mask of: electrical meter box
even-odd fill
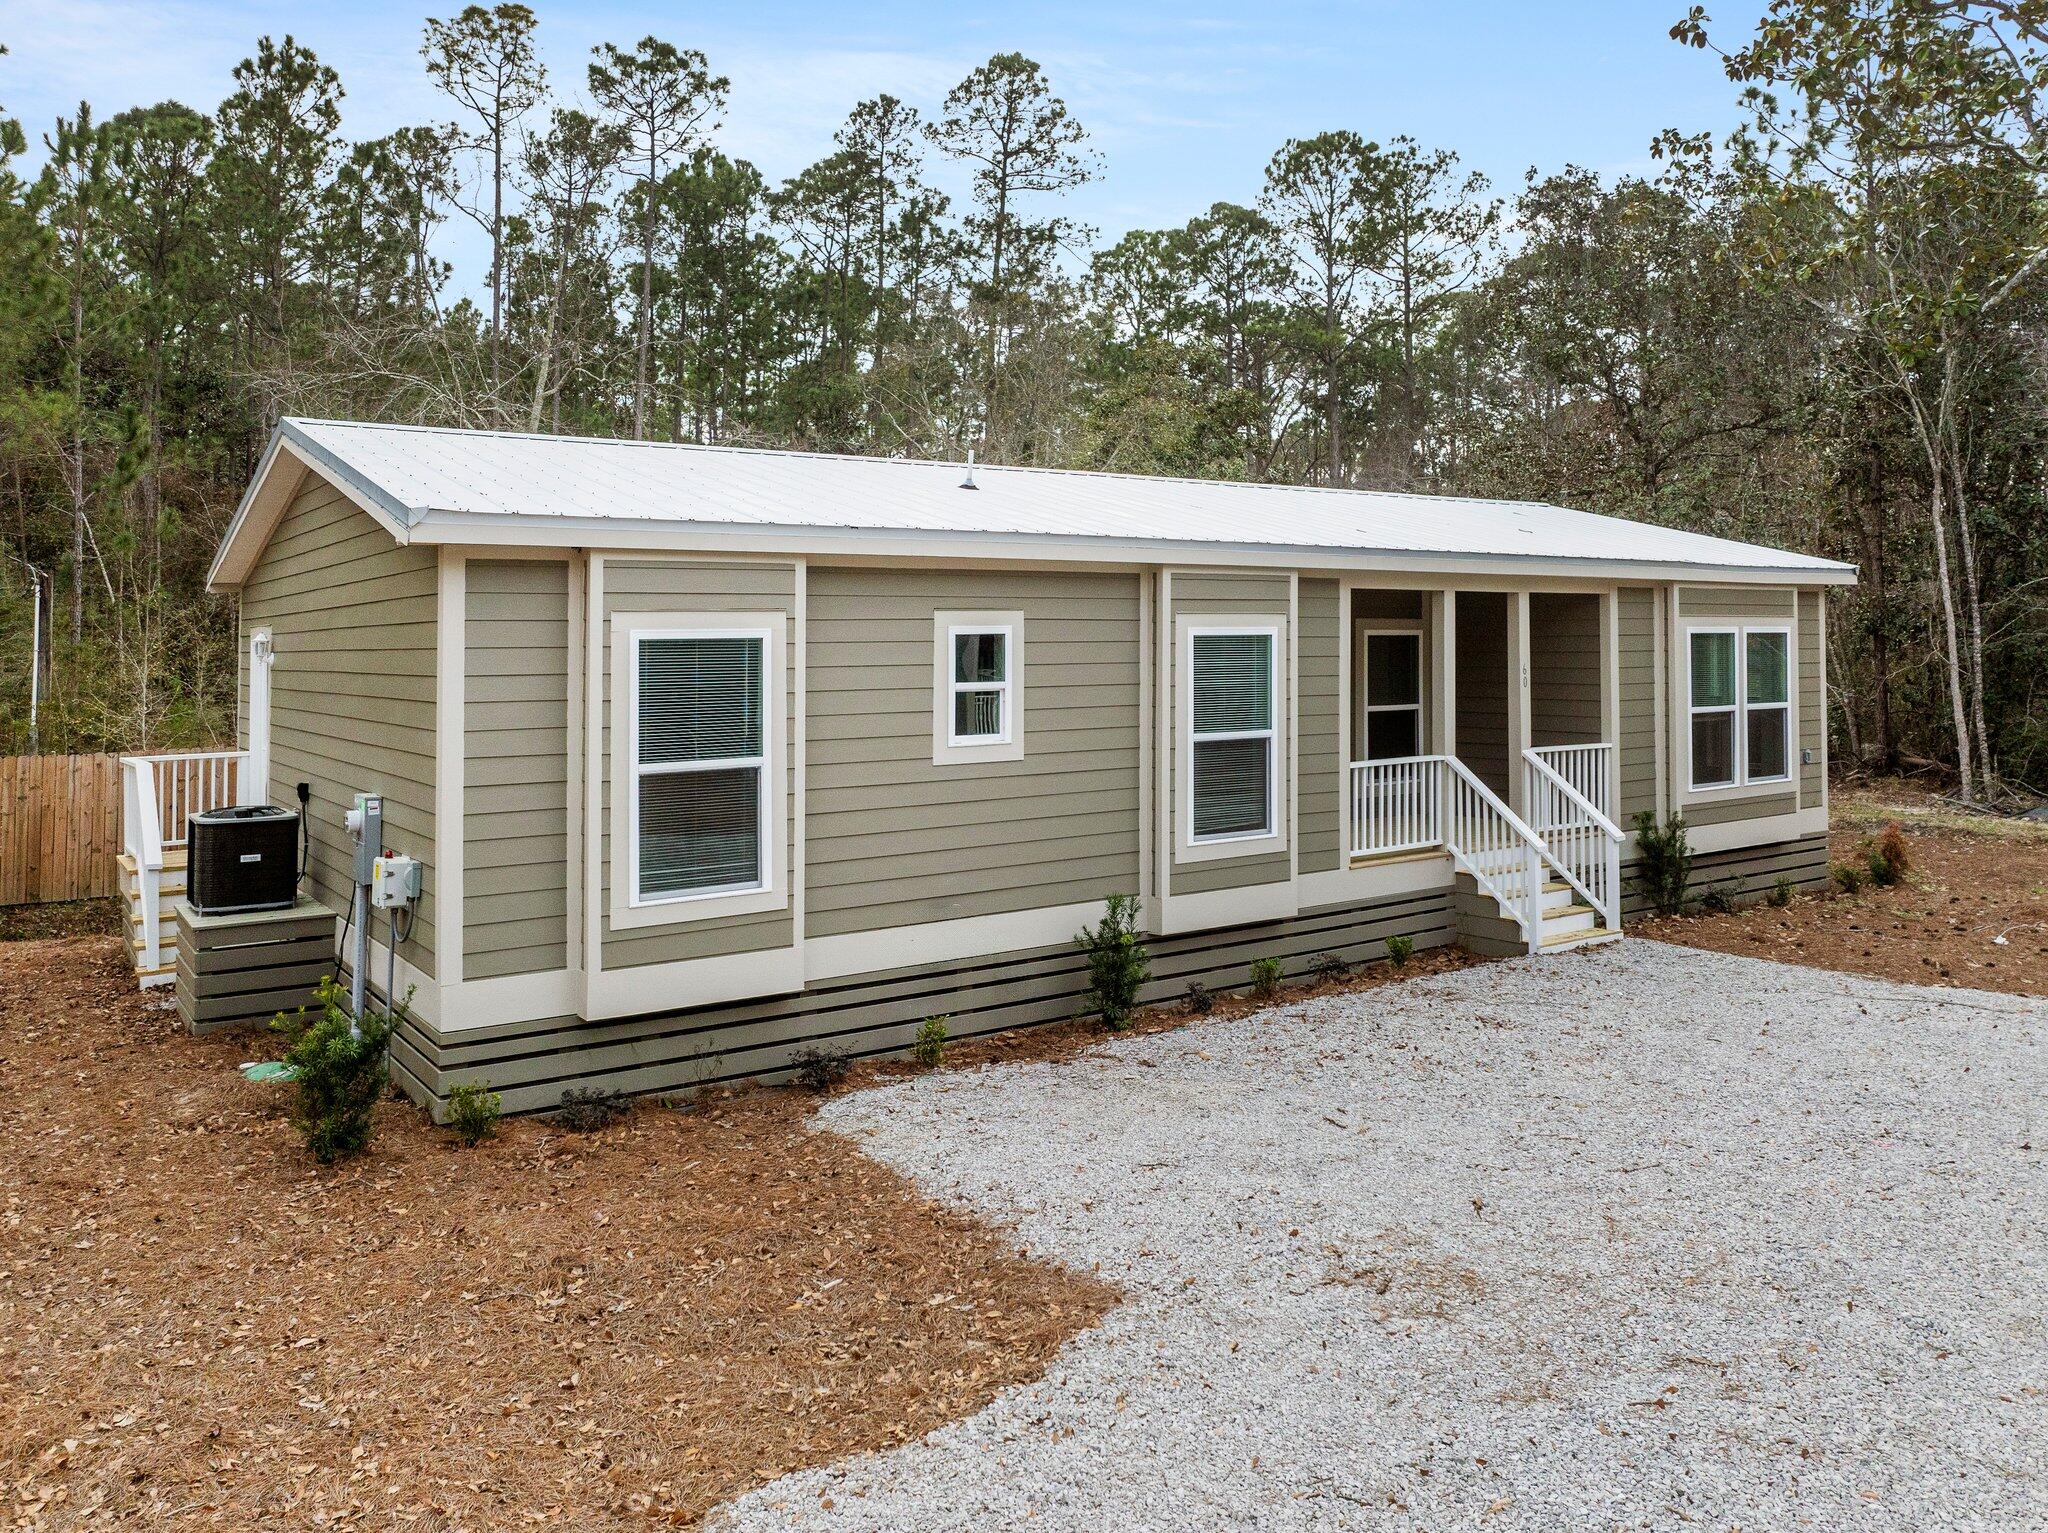
[[[374,860],[370,882],[372,907],[381,909],[410,907],[419,899],[422,887],[421,866],[415,858],[399,855],[385,855]]]

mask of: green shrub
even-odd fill
[[[1351,978],[1352,965],[1340,955],[1335,953],[1324,953],[1317,956],[1311,964],[1311,974],[1314,981],[1320,984],[1339,984]]]
[[[1404,967],[1414,953],[1414,943],[1411,937],[1404,935],[1397,935],[1388,938],[1386,944],[1387,957],[1395,968]]]
[[[1684,906],[1692,858],[1684,816],[1675,812],[1661,828],[1652,811],[1644,810],[1635,817],[1634,829],[1638,852],[1636,880],[1658,914],[1676,915]]]
[[[1282,985],[1284,976],[1282,961],[1276,957],[1267,957],[1254,961],[1250,966],[1250,982],[1252,995],[1259,1000],[1269,1000],[1278,995]]]
[[[1849,861],[1837,861],[1831,865],[1831,875],[1834,881],[1843,892],[1853,894],[1861,889],[1865,880],[1865,869],[1857,864]]]
[[[923,1020],[916,1033],[913,1049],[915,1060],[925,1068],[937,1068],[942,1062],[948,1036],[946,1017],[934,1016]]]
[[[845,1078],[849,1071],[851,1062],[849,1056],[843,1052],[823,1046],[813,1046],[799,1051],[792,1057],[793,1077],[797,1084],[812,1091],[822,1093]]]
[[[389,1083],[385,1052],[391,1030],[391,1017],[367,1009],[358,1031],[352,1024],[346,991],[330,977],[321,979],[316,991],[317,1018],[309,1019],[309,1008],[276,1017],[270,1026],[292,1039],[284,1060],[292,1069],[296,1093],[291,1119],[319,1164],[328,1165],[352,1157],[367,1147],[372,1129],[372,1108]]]
[[[1139,992],[1149,975],[1149,959],[1135,925],[1140,903],[1133,895],[1114,894],[1108,897],[1104,919],[1094,927],[1084,927],[1074,940],[1087,956],[1094,1005],[1109,1028],[1120,1031],[1127,1026]]]
[[[484,1139],[493,1136],[502,1113],[501,1097],[479,1083],[466,1083],[452,1088],[449,1096],[446,1126],[457,1136],[465,1147],[473,1147]]]
[[[1700,906],[1706,912],[1717,914],[1726,914],[1732,912],[1734,907],[1730,897],[1724,889],[1714,887],[1701,897]]]
[[[1790,879],[1781,876],[1775,883],[1766,901],[1774,908],[1783,908],[1791,904],[1795,891]]]
[[[1184,998],[1183,1005],[1186,1012],[1192,1015],[1206,1014],[1212,1010],[1214,1001],[1211,991],[1198,979],[1189,982]]]
[[[627,1115],[631,1110],[631,1099],[622,1093],[596,1087],[567,1089],[562,1094],[559,1106],[552,1119],[560,1127],[573,1133],[590,1133],[600,1131]]]

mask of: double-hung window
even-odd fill
[[[768,634],[763,631],[635,632],[631,647],[631,840],[634,905],[761,890],[769,884]]]
[[[1690,787],[1696,791],[1784,781],[1790,778],[1791,707],[1790,702],[1790,629],[1785,627],[1692,628],[1688,634]]]
[[[1276,723],[1277,633],[1271,629],[1195,629],[1190,635],[1190,738],[1189,841],[1196,844],[1270,836],[1277,833],[1279,760]]]
[[[949,631],[951,658],[949,744],[956,747],[1007,744],[1011,722],[1010,631],[1005,627],[952,627]]]
[[[941,611],[934,614],[933,687],[933,762],[937,766],[1015,761],[1024,755],[1024,624],[1021,612]]]

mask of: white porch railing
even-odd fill
[[[1604,778],[1604,762],[1589,753],[1609,750],[1609,746],[1525,749],[1525,807],[1530,824],[1541,838],[1551,861],[1570,885],[1599,913],[1602,923],[1612,930],[1620,929],[1620,885],[1619,856],[1623,833],[1596,801],[1551,763],[1557,751],[1581,753],[1563,758],[1592,787],[1595,771]]]
[[[1525,754],[1538,759],[1604,816],[1612,821],[1615,801],[1614,770],[1615,747],[1610,743],[1535,747]]]
[[[1352,851],[1354,858],[1440,847],[1514,919],[1530,952],[1540,949],[1543,930],[1543,893],[1548,869],[1567,881],[1570,877],[1539,834],[1455,756],[1433,755],[1351,763]]]
[[[122,757],[123,851],[133,865],[135,914],[141,919],[133,935],[142,944],[134,950],[136,967],[146,973],[164,968],[162,889],[168,853],[186,846],[188,815],[250,800],[243,795],[262,790],[249,779],[245,751],[222,751]]]

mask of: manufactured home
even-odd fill
[[[1699,891],[1819,885],[1827,870],[1826,596],[1853,568],[1790,552],[1530,503],[291,419],[279,426],[211,569],[210,586],[240,603],[244,795],[288,806],[310,785],[310,894],[344,909],[352,885],[343,813],[358,792],[384,796],[384,843],[424,865],[421,905],[394,954],[376,928],[369,974],[411,994],[393,1074],[430,1105],[462,1081],[488,1081],[514,1110],[553,1106],[568,1087],[655,1091],[785,1071],[807,1047],[858,1055],[900,1051],[933,1014],[957,1037],[1076,1015],[1088,1002],[1075,933],[1117,892],[1140,898],[1158,997],[1242,984],[1250,961],[1381,958],[1389,937],[1535,955],[1614,938],[1634,913],[1632,819],[1684,813]]]

